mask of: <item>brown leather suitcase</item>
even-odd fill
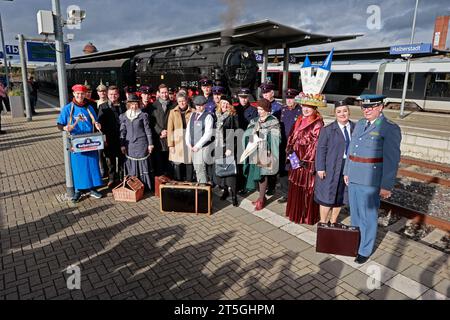
[[[332,224],[318,223],[317,228],[316,251],[317,252],[356,257],[358,252],[360,240],[360,232],[359,227],[352,226],[348,226],[341,224]]]
[[[155,195],[156,197],[160,197],[160,185],[163,184],[173,181],[168,177],[163,175],[161,176],[155,176],[154,185],[155,183]]]
[[[170,182],[165,184],[160,184],[160,211],[164,213],[172,212],[185,213],[206,214],[211,215],[212,203],[211,186],[207,184],[203,184],[184,182]]]

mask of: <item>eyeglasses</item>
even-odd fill
[[[364,111],[364,110],[371,111],[372,111],[376,108],[380,107],[380,105],[376,105],[369,107],[365,107],[361,106],[361,110]]]

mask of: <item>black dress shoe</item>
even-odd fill
[[[355,262],[359,264],[364,264],[369,258],[370,257],[366,257],[358,254],[354,261]]]
[[[222,194],[220,198],[220,200],[225,200],[227,199],[229,195],[229,191],[226,189],[225,189]]]
[[[276,201],[279,203],[286,203],[288,200],[288,198],[284,196]]]
[[[243,189],[239,191],[238,194],[242,196],[244,196],[249,192],[245,189]]]
[[[271,196],[275,194],[275,190],[274,189],[270,189],[266,191],[266,195]]]

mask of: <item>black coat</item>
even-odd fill
[[[110,106],[110,102],[105,102],[99,106],[98,115],[98,121],[101,125],[101,131],[105,134],[106,138],[107,145],[105,148],[105,152],[112,151],[115,153],[120,152],[120,115],[126,111],[126,106],[122,103],[116,106]]]
[[[240,129],[239,122],[239,118],[237,114],[233,115],[229,115],[224,121],[221,131],[216,133],[221,135],[220,139],[217,139],[217,152],[221,152],[218,154],[216,153],[218,157],[225,157],[225,153],[227,149],[231,150],[236,160],[237,154],[237,146],[238,142],[235,130]]]
[[[163,130],[167,130],[168,117],[171,110],[175,107],[172,101],[168,101],[167,107],[165,113],[160,102],[158,100],[153,103],[149,113],[149,118],[150,128],[152,129],[153,143],[156,150],[168,151],[167,138],[160,138],[161,133]]]
[[[316,153],[315,162],[315,167],[316,171],[326,171],[326,176],[322,181],[316,173],[315,188],[315,196],[320,202],[333,204],[335,200],[339,182],[343,177],[341,174],[341,170],[343,163],[343,157],[345,150],[345,138],[336,120],[330,124],[322,128],[320,132]],[[349,120],[351,133],[356,125]]]

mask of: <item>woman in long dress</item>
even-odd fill
[[[149,125],[148,115],[140,110],[139,105],[139,98],[132,93],[127,100],[127,111],[120,115],[120,133],[121,151],[126,157],[125,165],[127,175],[136,176],[145,186],[147,190],[151,190],[151,184],[149,159],[148,159],[153,149],[152,135]]]
[[[324,125],[323,120],[320,114],[317,110],[317,105],[325,105],[324,98],[306,98],[300,100],[303,115],[298,118],[289,136],[286,151],[288,156],[294,152],[297,157],[300,161],[300,167],[295,169],[291,167],[289,171],[289,183],[288,200],[286,210],[286,215],[292,221],[296,223],[304,223],[312,225],[319,221],[319,208],[318,204],[314,202],[315,162],[316,151],[320,130]]]
[[[270,113],[271,109],[270,101],[263,99],[257,102],[258,117],[251,120],[244,134],[243,139],[245,149],[252,140],[258,138],[258,145],[256,150],[246,160],[243,167],[244,173],[247,179],[246,185],[246,189],[250,191],[255,190],[258,185],[259,195],[257,200],[252,203],[257,211],[263,209],[266,203],[265,195],[268,188],[268,177],[276,175],[279,168],[280,127],[278,119]]]

